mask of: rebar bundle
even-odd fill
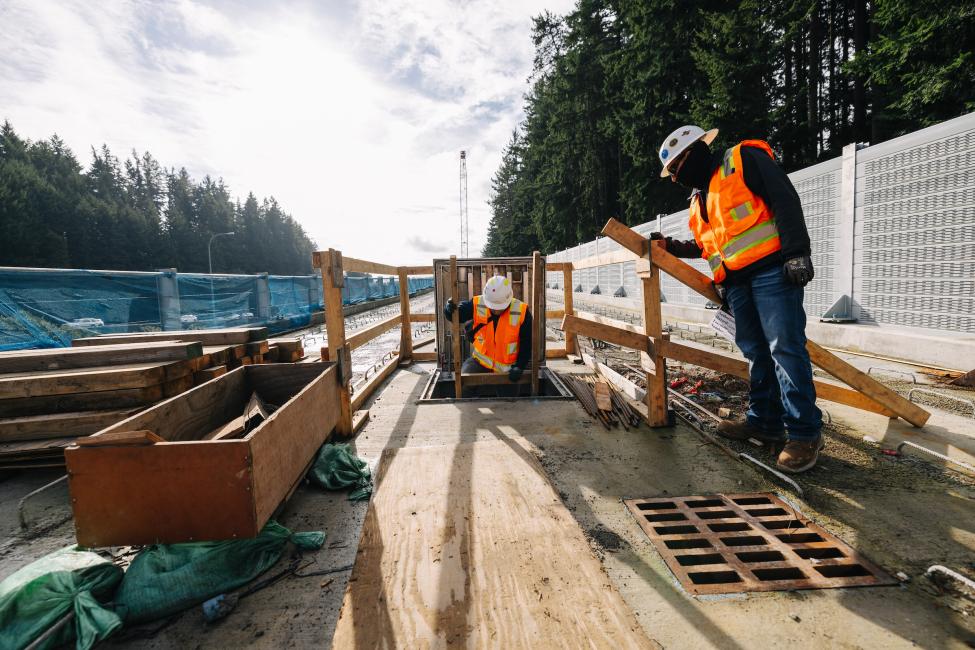
[[[564,374],[559,372],[559,377],[572,392],[590,415],[600,421],[607,430],[622,425],[627,431],[631,427],[639,426],[641,419],[640,415],[630,405],[613,387],[609,385],[612,409],[608,410],[599,409],[596,402],[595,391],[596,382],[600,380],[594,375]]]

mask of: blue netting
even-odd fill
[[[69,346],[72,339],[96,334],[264,325],[274,334],[308,325],[313,313],[323,308],[321,277],[317,275],[301,276],[216,275],[165,273],[137,273],[73,270],[0,268],[0,350]],[[399,285],[397,278],[346,276],[342,291],[344,305],[398,297]],[[432,278],[410,278],[408,291],[413,295],[434,285]]]

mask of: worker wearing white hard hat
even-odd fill
[[[710,267],[714,282],[734,316],[736,343],[750,363],[750,406],[743,419],[721,421],[717,433],[734,440],[763,439],[782,449],[777,456],[777,467],[796,474],[814,467],[823,444],[821,413],[817,406],[805,335],[804,286],[814,278],[810,241],[798,193],[776,160],[769,144],[761,140],[745,140],[721,152],[712,152],[710,146],[719,133],[714,129],[706,132],[698,126],[685,125],[672,132],[660,146],[661,175],[691,189],[688,226],[695,239],[683,242],[651,232],[651,239],[662,240],[667,251],[679,257],[704,258]]]
[[[518,382],[530,363],[531,354],[532,318],[527,304],[514,297],[510,279],[504,276],[497,275],[488,279],[481,294],[472,300],[463,301],[458,305],[449,299],[444,308],[444,315],[449,322],[457,310],[471,344],[472,354],[462,365],[462,373],[490,373],[507,374],[510,382]]]

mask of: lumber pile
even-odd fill
[[[240,366],[273,362],[293,362],[304,356],[300,339],[284,337],[268,340],[266,327],[214,330],[196,330],[105,335],[74,340],[71,348],[0,352],[0,470],[8,469],[64,466],[64,448],[83,438],[123,420],[154,404],[221,376]]]
[[[582,375],[578,374],[559,373],[559,377],[577,398],[587,412],[594,418],[600,421],[607,430],[621,425],[627,430],[631,427],[638,427],[642,421],[639,414],[616,389],[603,379],[591,374]]]

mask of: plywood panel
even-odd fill
[[[333,643],[334,648],[419,648],[448,646],[513,648],[540,647],[646,648],[656,645],[646,637],[633,614],[602,571],[575,520],[560,501],[534,457],[512,441],[490,441],[452,447],[387,449],[381,458],[376,492],[370,504],[353,574],[348,586]]]

